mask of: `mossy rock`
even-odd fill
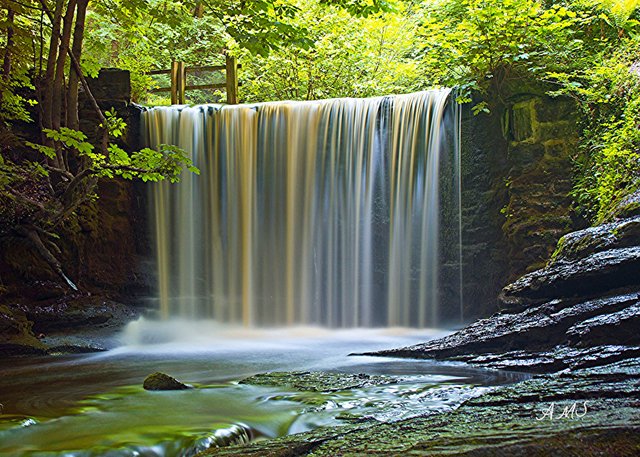
[[[179,381],[173,377],[161,372],[156,372],[146,377],[143,383],[143,388],[146,390],[155,391],[178,390],[183,390],[192,389],[193,387]]]
[[[300,391],[323,392],[332,392],[350,389],[363,388],[380,385],[393,384],[400,382],[400,378],[379,375],[357,374],[338,373],[318,372],[272,372],[255,375],[240,381],[241,384],[247,384],[263,386],[284,387],[291,387]]]
[[[46,353],[47,347],[32,334],[32,324],[21,311],[17,310],[5,305],[0,305],[0,354],[5,355],[40,354]]]

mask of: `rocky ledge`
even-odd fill
[[[637,394],[640,384],[640,357],[595,368],[563,371],[552,375],[541,375],[515,385],[498,388],[486,394],[466,401],[456,410],[442,414],[417,416],[392,422],[373,421],[318,429],[314,431],[237,446],[209,449],[199,456],[288,457],[298,456],[337,457],[372,455],[397,456],[463,456],[467,457],[502,456],[604,456],[629,457],[638,455],[640,447],[640,404]]]
[[[413,346],[367,354],[377,356],[456,360],[485,367],[537,373],[534,377],[466,401],[454,411],[383,423],[375,421],[335,427],[324,427],[311,432],[240,446],[208,450],[203,455],[230,456],[359,456],[363,455],[478,456],[640,456],[640,274],[640,217],[634,214],[627,218],[566,235],[558,242],[558,248],[545,268],[528,274],[505,288],[499,298],[502,311],[487,319],[478,321],[444,338]]]
[[[77,293],[53,297],[42,300],[20,303],[0,304],[0,356],[95,352],[107,349],[108,341],[117,329],[139,316],[140,310],[120,303],[105,297]]]

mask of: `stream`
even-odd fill
[[[0,363],[0,456],[190,456],[208,447],[281,436],[329,425],[339,425],[364,417],[387,421],[448,410],[492,387],[522,380],[525,375],[475,368],[462,364],[417,360],[348,356],[352,353],[409,345],[446,335],[447,331],[404,329],[330,330],[308,327],[266,330],[246,330],[203,321],[195,323],[139,321],[131,323],[112,343],[113,349],[100,353],[4,359]],[[332,392],[302,392],[286,386],[268,387],[237,383],[254,374],[273,371],[312,371],[393,376],[400,379],[398,383]],[[184,391],[147,392],[141,386],[146,375],[157,371],[165,372],[198,388]]]

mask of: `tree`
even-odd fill
[[[299,11],[295,19],[297,27],[305,27],[312,46],[306,47],[290,44],[273,50],[266,56],[253,56],[243,55],[240,59],[243,63],[242,78],[244,82],[241,93],[246,101],[288,100],[305,100],[340,97],[364,97],[414,91],[426,87],[425,78],[419,73],[414,51],[417,45],[415,38],[416,23],[414,10],[399,4],[394,12],[383,12],[365,17],[354,17],[343,8],[327,6],[318,1],[296,2]]]
[[[60,261],[57,230],[70,218],[83,203],[94,197],[98,179],[119,176],[125,179],[139,178],[146,181],[165,179],[176,181],[183,168],[197,172],[184,152],[172,146],[163,146],[158,150],[145,149],[131,153],[124,151],[114,140],[123,135],[126,125],[112,111],[102,112],[92,93],[81,66],[82,49],[88,0],[64,0],[29,2],[5,1],[3,5],[6,11],[3,76],[2,111],[5,123],[12,119],[28,120],[28,105],[37,105],[36,117],[42,137],[36,142],[25,141],[11,131],[10,125],[4,124],[2,134],[7,140],[0,156],[0,199],[3,206],[0,223],[0,236],[20,236],[28,240],[49,266],[74,289],[75,285],[65,275]],[[80,87],[92,106],[100,123],[97,144],[89,143],[87,134],[78,130],[78,94]],[[19,89],[35,88],[34,100],[19,94]],[[33,40],[29,45],[17,38],[30,36]],[[28,146],[41,154],[30,154],[23,146]]]

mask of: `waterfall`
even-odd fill
[[[306,324],[340,327],[402,326],[425,327],[441,324],[442,307],[458,308],[459,304],[444,296],[440,287],[442,250],[443,201],[457,205],[459,186],[450,184],[451,196],[440,195],[444,162],[459,163],[459,115],[448,115],[449,88],[405,95],[363,99],[339,99],[303,102],[282,102],[228,106],[215,105],[158,107],[147,110],[143,116],[148,147],[172,143],[188,151],[202,175],[184,174],[180,184],[160,183],[153,188],[153,226],[156,243],[161,315],[263,326]],[[444,180],[460,178],[450,165]],[[458,150],[457,157],[448,152]]]

